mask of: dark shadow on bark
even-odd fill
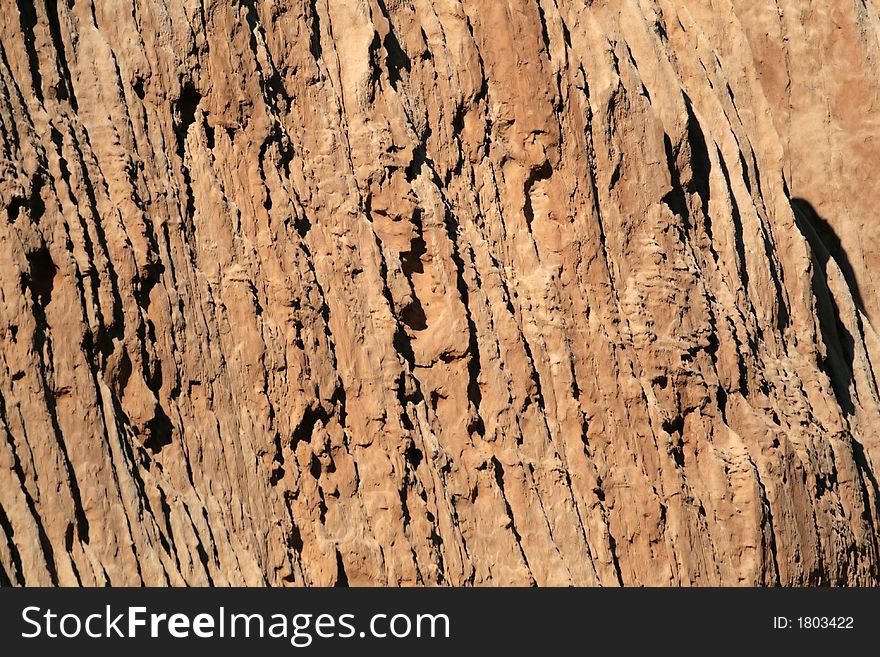
[[[801,198],[792,198],[791,203],[802,232],[804,232],[802,224],[810,226],[826,252],[826,259],[821,264],[827,263],[827,256],[833,258],[840,268],[844,276],[853,298],[860,310],[867,315],[855,273],[847,254],[836,232],[826,219],[820,216],[809,202]],[[811,245],[816,253],[816,249],[811,240]],[[809,236],[805,235],[809,241]]]
[[[173,424],[165,411],[160,404],[157,403],[153,417],[146,425],[145,436],[143,444],[147,448],[154,454],[158,454],[163,448],[172,443],[173,429]]]
[[[841,320],[837,303],[829,288],[826,271],[829,259],[833,259],[842,271],[851,295],[858,307],[863,308],[862,299],[850,261],[836,233],[829,223],[817,213],[809,202],[801,198],[792,198],[791,203],[798,228],[810,245],[814,263],[812,284],[817,306],[821,335],[826,347],[826,358],[819,364],[830,378],[840,407],[849,416],[855,411],[850,393],[855,347],[854,337]]]

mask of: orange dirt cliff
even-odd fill
[[[716,585],[874,585],[880,578],[880,399],[874,372],[880,360],[880,233],[877,165],[880,152],[880,0],[134,0],[17,0],[0,14],[0,582],[15,585]]]

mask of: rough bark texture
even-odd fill
[[[880,128],[880,2],[876,0],[21,0],[3,3],[0,27],[0,582],[10,584],[537,584],[541,585],[878,584],[880,406],[874,371],[880,347],[871,319],[880,317],[880,186],[876,181]]]

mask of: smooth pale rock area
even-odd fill
[[[880,0],[22,0],[4,3],[0,23],[0,583],[19,585],[469,585],[876,585],[880,579],[880,406],[874,365],[880,362],[880,221]]]

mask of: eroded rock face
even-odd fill
[[[16,584],[527,584],[878,584],[880,418],[877,385],[880,249],[878,159],[880,25],[878,0],[501,0],[21,1],[0,13],[0,582]]]

